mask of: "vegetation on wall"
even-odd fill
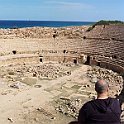
[[[124,24],[124,22],[116,20],[114,21],[110,21],[102,20],[97,22],[87,29],[87,31],[91,31],[94,27],[95,29],[95,26],[100,25],[105,25],[118,24]]]

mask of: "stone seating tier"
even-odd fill
[[[106,38],[107,39],[114,38],[118,40],[124,40],[124,25],[104,25],[106,26],[102,25],[104,26],[97,26],[92,30],[90,32],[86,33],[86,37],[93,38]]]

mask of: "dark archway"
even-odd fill
[[[83,39],[86,39],[86,36],[83,36]]]
[[[84,63],[88,65],[90,64],[90,56],[87,56],[87,61]]]
[[[43,62],[43,60],[44,59],[40,58],[40,62]]]
[[[15,50],[13,50],[12,53],[15,54],[18,52]]]
[[[73,60],[74,64],[77,64],[78,60],[77,62],[77,59],[75,59]]]
[[[63,53],[66,53],[66,50],[63,50]]]
[[[98,66],[100,67],[100,62],[98,62],[97,65]]]
[[[54,40],[57,36],[56,34],[53,34],[53,35]]]
[[[113,55],[112,58],[117,59],[117,56],[115,55]]]

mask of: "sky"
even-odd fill
[[[124,9],[124,0],[0,0],[0,20],[31,20],[50,21],[89,21],[108,20],[119,20],[124,21],[124,13],[123,15]]]

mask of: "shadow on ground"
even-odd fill
[[[78,124],[78,121],[70,121],[72,122],[68,123],[69,124]]]

